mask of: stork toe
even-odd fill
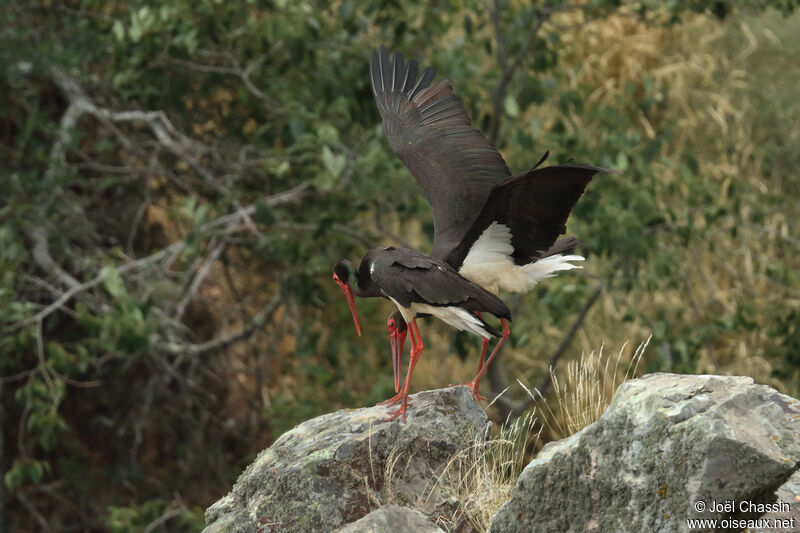
[[[396,410],[391,412],[389,418],[383,419],[382,422],[390,422],[397,419],[398,417],[402,417],[402,421],[405,422],[405,418],[407,407],[411,404],[406,403]]]
[[[394,405],[398,403],[402,400],[402,391],[390,398],[374,405],[378,406],[390,406]],[[412,405],[412,401],[408,400],[406,405]]]

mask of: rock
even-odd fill
[[[767,386],[755,385],[749,377],[737,377],[654,374],[622,384],[602,418],[569,438],[548,444],[520,475],[511,499],[493,517],[489,531],[494,533],[522,531],[657,531],[689,531],[687,518],[756,518],[760,513],[740,513],[741,502],[775,502],[775,493],[800,466],[800,402]],[[731,502],[735,510],[725,511],[725,502]]]
[[[423,392],[410,396],[414,406],[409,409],[406,423],[382,421],[390,410],[384,407],[342,410],[306,421],[284,434],[270,447],[263,451],[238,479],[231,492],[207,509],[205,533],[228,532],[329,531],[362,518],[390,497],[392,502],[419,507],[421,495],[430,493],[437,474],[466,439],[482,438],[489,426],[488,418],[465,386]],[[434,512],[437,506],[447,506],[453,503],[434,493],[424,510]]]
[[[800,470],[798,470],[775,492],[776,502],[780,504],[779,508],[765,513],[761,518],[770,521],[767,526],[752,529],[753,533],[774,533],[775,530],[782,529],[794,531],[800,530]],[[785,524],[787,527],[780,527]]]
[[[335,533],[445,533],[438,527],[420,512],[409,508],[391,504],[373,511],[357,521],[336,530]]]

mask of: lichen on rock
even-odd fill
[[[330,531],[361,518],[391,499],[395,503],[418,507],[423,493],[430,495],[430,486],[465,439],[483,438],[489,425],[486,415],[464,386],[423,392],[410,396],[413,404],[406,422],[384,422],[389,410],[382,407],[341,410],[303,422],[277,439],[273,445],[263,451],[238,479],[231,492],[206,510],[206,532],[261,533],[284,531]],[[449,503],[428,498],[431,509]]]
[[[775,493],[800,466],[800,402],[746,377],[700,376],[654,374],[622,384],[602,418],[569,438],[548,444],[520,475],[512,497],[493,518],[490,528],[492,533],[523,531],[653,531],[657,532],[688,531],[687,518],[748,517],[741,513],[727,513],[713,509],[713,502],[774,502]]]

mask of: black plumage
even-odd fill
[[[516,264],[526,264],[542,258],[566,229],[566,219],[593,176],[608,169],[588,165],[566,164],[537,168],[547,159],[547,153],[532,170],[512,176],[501,155],[478,130],[472,127],[467,113],[448,80],[442,79],[430,86],[436,70],[428,66],[415,84],[414,79],[419,68],[415,60],[406,61],[398,51],[391,60],[386,48],[382,46],[372,52],[370,70],[372,87],[386,136],[393,151],[409,169],[422,188],[432,208],[434,223],[434,241],[431,254],[458,268],[481,233],[494,221],[510,227],[514,249],[513,259]]]
[[[371,282],[378,286],[383,294],[405,308],[409,308],[414,304],[424,304],[439,307],[456,306],[471,312],[488,312],[496,317],[511,320],[510,310],[500,298],[462,276],[446,262],[406,248],[387,247],[371,249],[363,258],[358,273],[373,271],[369,275]],[[501,334],[481,319],[485,329],[495,337]]]
[[[512,238],[511,243],[514,250],[512,256],[516,265],[526,264],[577,246],[577,239],[566,241],[553,249],[559,236],[566,232],[566,223],[570,213],[588,183],[597,173],[610,171],[603,168],[586,165],[565,164],[533,169],[510,178],[494,187],[489,194],[483,207],[460,243],[444,256],[445,261],[453,265],[460,265],[474,243],[493,221],[509,227]]]
[[[532,170],[513,177],[500,154],[471,124],[464,107],[446,78],[433,83],[436,71],[430,66],[418,77],[419,64],[396,51],[392,59],[384,45],[373,51],[370,62],[370,80],[389,146],[417,180],[433,209],[434,241],[430,256],[409,249],[389,247],[370,250],[364,257],[357,271],[349,261],[341,260],[334,268],[334,278],[343,290],[360,333],[352,292],[363,297],[383,296],[392,300],[400,311],[390,321],[393,343],[396,389],[404,329],[398,329],[407,323],[412,342],[411,361],[403,392],[389,402],[403,400],[394,417],[406,414],[409,379],[423,346],[414,318],[427,312],[461,329],[468,329],[484,337],[479,372],[470,384],[476,399],[481,377],[510,332],[505,320],[511,320],[507,305],[483,287],[525,292],[540,279],[574,266],[556,259],[529,269],[522,267],[576,247],[577,238],[557,239],[565,232],[568,215],[593,175],[606,169],[584,165],[559,165],[537,168],[547,158],[547,153]],[[502,333],[488,325],[480,314],[487,312],[501,319]],[[483,362],[489,336],[502,337],[484,366]],[[582,259],[568,256],[563,261]]]
[[[426,68],[417,83],[410,81],[418,69],[417,61],[411,60],[405,66],[402,54],[395,52],[393,64],[385,47],[381,46],[379,50],[373,50],[370,69],[372,85],[385,133],[392,150],[409,169],[421,186],[433,210],[434,226],[434,244],[431,256],[442,257],[460,244],[495,186],[512,175],[499,153],[470,123],[467,113],[458,97],[453,94],[453,89],[448,79],[442,79],[430,86],[436,71],[431,67]]]
[[[406,248],[389,247],[373,248],[366,253],[357,270],[349,260],[344,259],[337,262],[333,269],[333,278],[342,289],[360,335],[360,326],[352,294],[362,297],[383,297],[391,300],[397,305],[412,333],[412,348],[408,372],[402,392],[388,402],[402,401],[401,406],[390,419],[402,416],[404,421],[407,407],[410,378],[414,367],[424,347],[415,323],[415,317],[423,313],[429,313],[460,329],[466,329],[487,339],[493,336],[508,337],[508,329],[504,321],[512,319],[510,310],[497,296],[462,276],[445,262]],[[395,388],[399,390],[402,344],[399,350],[393,348]],[[503,326],[502,333],[489,325],[479,313],[490,313],[500,319]]]

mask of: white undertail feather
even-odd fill
[[[497,294],[499,288],[514,293],[524,293],[532,289],[540,280],[555,276],[557,272],[583,267],[572,264],[572,261],[582,261],[586,258],[579,255],[565,255],[559,254],[544,258],[530,264],[522,265],[515,265],[512,257],[513,247],[511,243],[512,237],[510,230],[507,226],[494,221],[480,236],[474,243],[466,257],[459,272],[463,276],[493,293]]]
[[[466,330],[485,338],[489,339],[493,336],[484,328],[482,321],[474,314],[455,306],[448,307],[444,306],[434,306],[426,304],[416,303],[411,303],[409,308],[403,307],[394,299],[387,296],[397,307],[407,324],[410,325],[415,316],[418,314],[426,313],[435,316],[453,327],[462,331]]]
[[[411,309],[416,314],[425,313],[433,315],[453,327],[462,331],[469,331],[477,335],[489,339],[493,336],[486,331],[481,321],[475,314],[456,306],[432,306],[427,304],[411,303]]]

